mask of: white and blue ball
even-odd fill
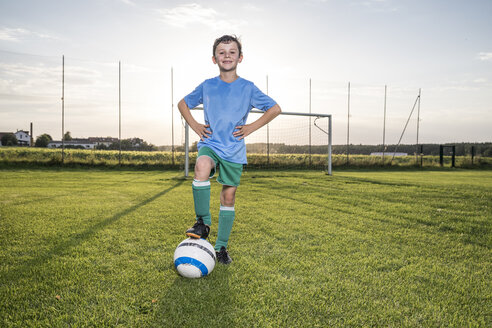
[[[215,265],[216,259],[216,254],[212,245],[204,239],[195,239],[189,238],[182,241],[177,247],[174,254],[174,264],[179,274],[184,277],[189,278],[199,278],[207,275],[211,273]]]

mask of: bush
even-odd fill
[[[16,146],[18,143],[16,136],[12,133],[9,133],[2,136],[1,140],[1,144],[4,146]]]
[[[52,141],[52,137],[50,135],[46,134],[42,134],[42,135],[37,137],[35,144],[35,147],[47,147],[50,141]]]

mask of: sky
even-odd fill
[[[106,136],[119,137],[119,90],[121,90],[121,138],[139,137],[156,145],[171,145],[184,143],[183,125],[175,104],[204,80],[218,75],[218,69],[211,61],[213,40],[225,34],[234,34],[240,37],[243,47],[244,60],[238,67],[238,75],[251,81],[277,101],[284,112],[332,114],[333,144],[382,144],[396,144],[400,139],[407,144],[421,143],[492,142],[492,0],[298,0],[243,1],[73,0],[0,0],[0,132],[28,130],[32,121],[35,137],[45,133],[60,141],[62,133],[62,56],[64,56],[64,128],[74,137]],[[307,142],[309,120],[304,118],[284,116],[271,123],[270,134],[273,142],[303,144]],[[325,132],[313,127],[313,144],[323,144],[327,140]],[[248,136],[249,142],[264,141],[264,131]],[[327,119],[319,119],[318,126],[327,127]],[[119,63],[121,63],[121,84],[119,84]],[[194,112],[196,119],[202,119],[199,112]]]

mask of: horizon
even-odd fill
[[[492,141],[492,43],[492,2],[483,0],[466,3],[459,1],[360,0],[346,1],[307,0],[302,2],[277,0],[267,3],[256,0],[247,2],[232,2],[225,8],[220,1],[191,1],[119,0],[75,2],[21,0],[0,2],[0,131],[22,130],[34,122],[34,138],[44,133],[61,140],[61,103],[62,55],[65,60],[65,130],[82,137],[93,135],[118,135],[118,64],[121,60],[122,139],[137,136],[155,145],[172,144],[171,119],[173,115],[175,145],[183,142],[183,130],[176,103],[205,79],[219,75],[211,60],[211,50],[214,39],[224,34],[236,34],[242,38],[244,59],[238,68],[238,74],[251,81],[277,101],[284,112],[308,112],[311,104],[312,113],[333,114],[333,144],[347,144],[348,86],[350,82],[350,144],[382,144],[385,89],[387,85],[386,144],[396,144],[418,94],[422,89],[419,129],[419,143],[484,143]],[[417,119],[414,112],[401,144],[415,144]],[[290,137],[291,129],[277,130],[287,140],[305,137],[305,132]],[[261,137],[248,136],[250,144]],[[316,142],[325,140],[322,134],[316,137]],[[174,83],[171,87],[171,69]]]

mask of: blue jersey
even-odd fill
[[[273,99],[263,93],[251,82],[240,77],[231,83],[223,82],[220,77],[204,80],[193,92],[183,98],[189,108],[193,108],[203,103],[205,124],[210,125],[209,130],[213,133],[208,137],[198,143],[198,149],[204,146],[211,148],[220,158],[234,163],[247,164],[245,140],[232,136],[236,126],[245,125],[249,113],[252,107],[265,111],[273,107],[276,103]]]

